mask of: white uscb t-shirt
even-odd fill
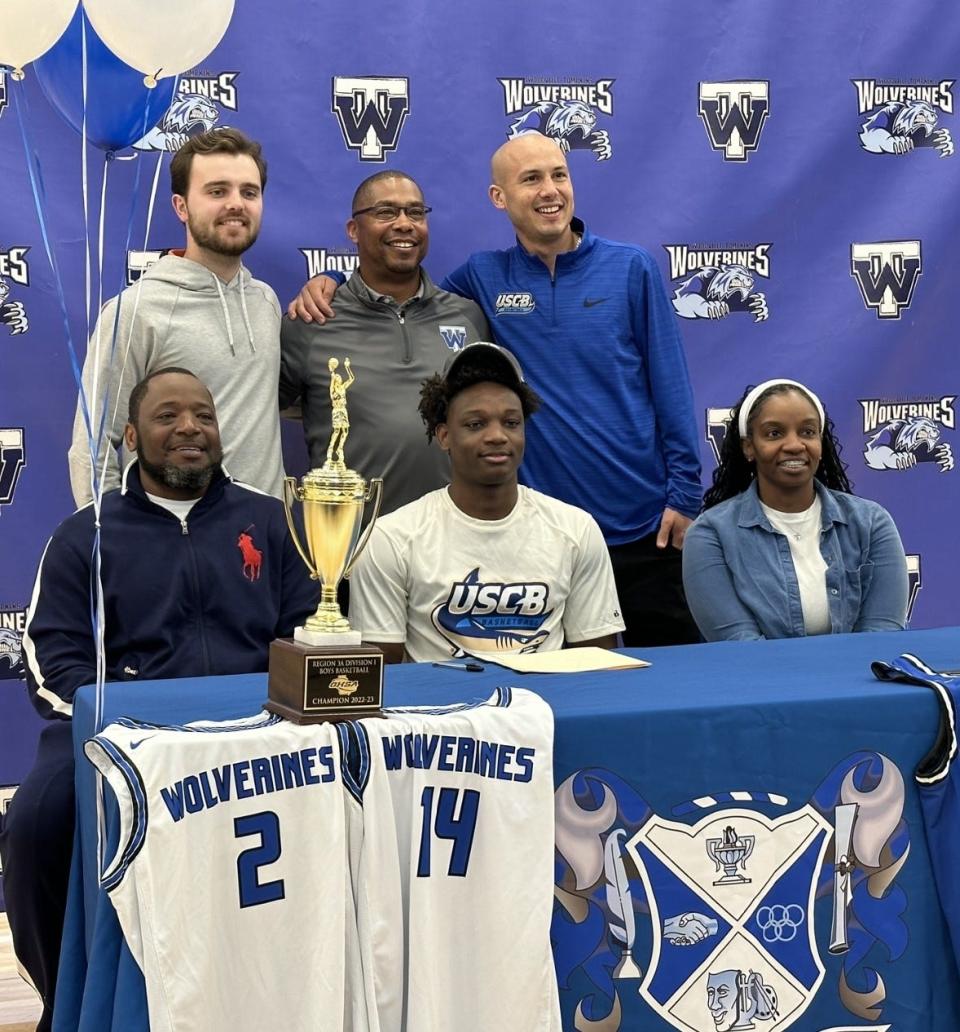
[[[578,642],[622,631],[623,627],[609,555],[596,521],[585,511],[522,486],[512,513],[500,520],[479,520],[465,514],[453,503],[446,488],[434,491],[377,521],[367,547],[351,573],[350,622],[368,642],[405,643],[408,656],[415,661],[436,661],[459,655],[560,649],[565,641]]]

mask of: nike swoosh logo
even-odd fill
[[[130,749],[134,750],[154,736],[151,735],[146,737],[130,743]]]
[[[594,299],[584,299],[583,305],[586,309],[605,302],[610,299],[605,297],[606,298]]]

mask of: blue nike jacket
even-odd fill
[[[576,218],[571,225],[583,237],[577,249],[557,256],[554,277],[542,260],[517,245],[507,250],[478,252],[444,280],[440,287],[476,301],[485,312],[496,341],[511,350],[522,364],[527,381],[545,402],[527,424],[525,457],[519,474],[522,483],[586,510],[597,519],[608,545],[626,544],[657,530],[665,506],[695,518],[701,503],[699,444],[690,383],[678,327],[656,263],[642,248],[596,237]]]

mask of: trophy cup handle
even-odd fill
[[[297,551],[306,565],[313,579],[319,579],[319,575],[311,559],[302,546],[292,516],[293,503],[298,500],[298,489],[296,477],[284,477],[283,488],[283,504],[288,528],[293,542]]]
[[[381,508],[383,482],[383,478],[374,478],[370,481],[365,502],[369,502],[374,497],[374,509],[373,514],[355,548],[353,554],[344,570],[343,577],[349,577],[354,565],[367,543]]]

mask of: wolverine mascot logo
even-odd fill
[[[557,102],[544,102],[537,105],[511,123],[507,136],[511,139],[533,132],[539,133],[554,139],[565,153],[577,149],[591,149],[596,155],[598,161],[609,159],[612,153],[608,131],[596,129],[597,116],[590,106],[579,100],[566,100]]]
[[[753,315],[755,322],[765,321],[769,314],[764,293],[754,290],[755,278],[752,272],[741,264],[723,264],[717,267],[710,266],[702,268],[678,286],[671,301],[679,317],[690,319],[722,319],[737,311],[746,311]]]
[[[938,113],[934,106],[925,101],[914,100],[906,103],[892,102],[883,106],[863,123],[859,137],[863,148],[869,152],[902,155],[909,153],[919,147],[934,147],[942,158],[953,155],[955,148],[950,131],[943,128],[937,129]]]
[[[0,277],[0,325],[4,325],[9,328],[11,335],[17,335],[26,332],[30,326],[22,301],[8,301],[10,290],[9,286],[4,279]]]
[[[186,94],[173,102],[164,115],[160,123],[141,140],[134,144],[135,149],[143,150],[176,152],[191,136],[217,127],[220,115],[219,108],[207,98],[193,94]]]
[[[877,470],[904,470],[915,466],[920,462],[936,461],[941,472],[947,472],[953,469],[955,464],[950,443],[940,442],[941,430],[934,421],[926,417],[890,420],[868,439],[864,447],[864,457],[869,468]]]

